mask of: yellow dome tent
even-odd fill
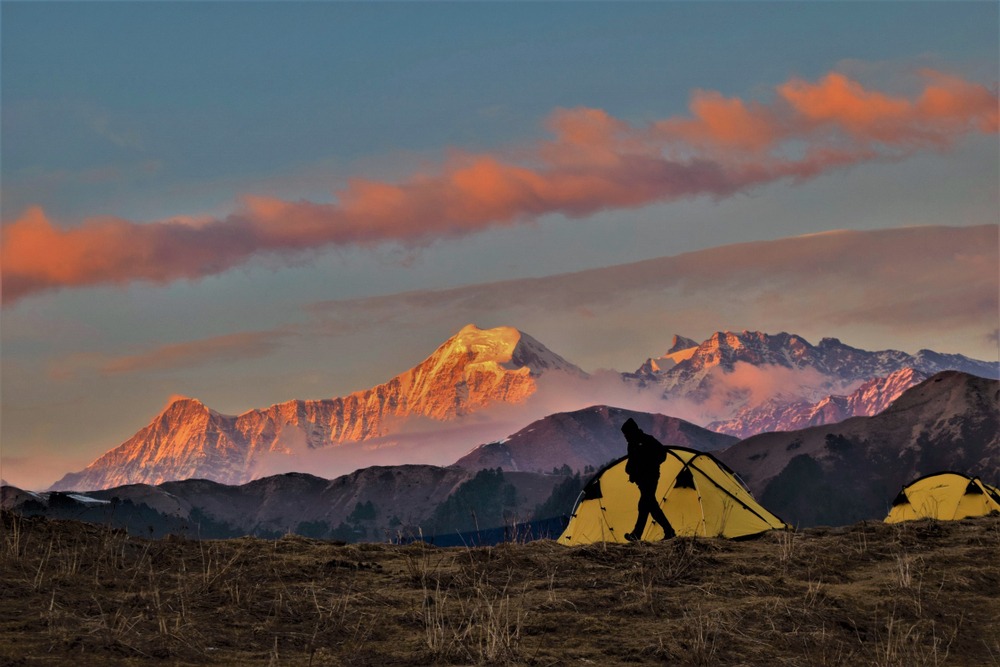
[[[886,524],[926,518],[942,520],[958,520],[971,517],[985,516],[995,512],[1000,513],[1000,490],[983,482],[978,478],[971,478],[962,474],[950,472],[940,472],[920,478],[903,487],[893,502],[893,506],[885,519]]]
[[[666,460],[661,464],[657,493],[659,504],[678,536],[692,536],[738,538],[757,535],[769,530],[789,528],[782,520],[761,506],[728,468],[709,454],[675,446],[668,446]],[[622,457],[597,472],[583,490],[566,528],[557,541],[564,545],[578,545],[599,542],[626,542],[625,534],[633,528],[638,515],[639,489],[629,481],[625,471],[627,457]],[[663,528],[649,520],[642,537],[645,542],[663,539]]]

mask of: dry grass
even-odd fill
[[[147,540],[89,524],[20,518],[4,512],[0,537],[0,665],[376,665],[445,664],[555,665],[568,664],[793,665],[1000,665],[1000,519],[890,526],[878,523],[768,535],[753,541],[679,539],[657,544],[599,545],[566,549],[549,541],[469,549],[377,544],[340,545],[293,536],[274,541],[245,538],[221,541]]]

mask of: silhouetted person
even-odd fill
[[[639,541],[645,529],[648,517],[652,515],[653,520],[663,528],[665,540],[674,537],[675,532],[660,507],[656,495],[661,463],[665,460],[667,448],[654,437],[642,431],[633,419],[631,417],[620,427],[628,443],[628,459],[625,470],[630,482],[638,486],[640,493],[637,522],[632,532],[624,536],[627,541]]]

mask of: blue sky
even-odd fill
[[[994,3],[702,3],[386,3],[13,3],[3,5],[4,180],[15,184],[61,173],[65,184],[45,188],[46,208],[70,221],[98,213],[152,219],[231,206],[233,197],[260,183],[285,196],[329,196],[328,181],[301,185],[301,173],[317,170],[334,179],[365,170],[389,170],[396,155],[431,156],[451,145],[473,150],[531,140],[543,131],[540,120],[556,107],[595,106],[634,121],[682,112],[697,87],[752,96],[755,88],[796,75],[815,78],[845,59],[876,64],[940,59],[973,75],[989,75],[995,67],[996,7]],[[37,201],[38,189],[5,193],[2,211],[6,220]]]
[[[95,217],[114,216],[135,229],[179,216],[219,221],[239,211],[247,194],[289,202],[335,203],[354,178],[393,184],[441,169],[453,153],[499,155],[514,164],[552,138],[551,120],[558,109],[597,108],[633,128],[687,115],[696,90],[767,104],[790,79],[817,82],[834,71],[883,94],[916,99],[921,83],[915,72],[929,67],[996,92],[998,76],[998,5],[992,2],[628,3],[63,3],[4,2],[0,8],[2,218],[6,230],[37,206],[56,229],[73,230]],[[998,166],[996,134],[968,131],[941,147],[921,147],[824,171],[807,179],[776,178],[723,195],[704,193],[602,208],[578,217],[556,208],[523,220],[411,242],[404,237],[368,244],[320,244],[306,251],[254,251],[223,269],[188,278],[68,284],[31,292],[2,308],[3,477],[27,476],[28,463],[52,478],[130,437],[176,392],[197,396],[221,410],[234,412],[281,400],[338,395],[383,381],[429,354],[435,344],[467,323],[460,311],[410,330],[372,331],[355,338],[318,335],[311,304],[565,273],[739,243],[844,229],[873,230],[914,225],[996,225]],[[859,346],[939,349],[987,358],[994,348],[987,313],[982,336],[883,332],[851,323],[829,333]],[[216,362],[156,371],[106,373],[107,361],[205,340],[239,341],[239,354],[221,351]],[[638,347],[613,354],[556,349],[586,368],[614,366],[663,352]],[[688,336],[708,336],[716,326],[692,331],[666,319]],[[774,331],[790,328],[789,321],[753,322]],[[295,335],[252,337],[286,327]]]

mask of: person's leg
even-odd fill
[[[649,508],[645,501],[645,497],[641,495],[638,505],[638,515],[636,523],[631,533],[625,534],[625,539],[629,541],[635,541],[640,540],[649,516]]]
[[[638,503],[638,514],[635,526],[631,532],[625,535],[625,539],[629,541],[635,541],[640,540],[645,529],[646,525],[651,509],[649,502],[649,498],[651,497],[648,480],[640,480],[635,482],[640,492],[640,497]],[[653,487],[653,493],[655,493],[655,481]]]
[[[659,504],[659,500],[656,494],[656,490],[658,482],[658,477],[647,481],[640,487],[641,498],[640,499],[640,505],[644,505],[646,514],[643,516],[651,516],[654,521],[662,527],[664,534],[664,539],[672,538],[676,534],[669,521],[663,512]]]
[[[650,513],[654,521],[662,527],[664,534],[664,539],[669,539],[675,537],[676,535],[675,531],[654,497],[652,508]]]

